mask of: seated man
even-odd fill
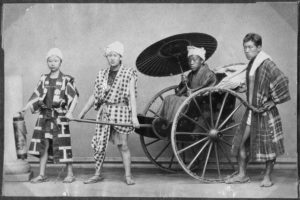
[[[160,119],[159,117],[153,121],[154,129],[158,130],[162,128],[170,128],[169,124],[172,124],[174,118],[177,111],[179,107],[191,92],[207,87],[210,87],[215,85],[217,81],[216,76],[213,71],[210,70],[208,66],[205,62],[205,58],[206,50],[203,48],[199,48],[192,46],[187,46],[188,54],[188,61],[191,71],[188,75],[186,80],[182,80],[179,86],[179,88],[175,95],[170,95],[165,98],[159,110]]]

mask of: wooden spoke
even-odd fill
[[[233,145],[231,144],[227,141],[221,138],[219,139],[226,144],[231,147]]]
[[[199,156],[203,151],[205,148],[210,142],[209,139],[202,147],[195,157],[193,159],[189,164],[187,167],[189,170],[190,168]]]
[[[229,93],[226,93],[222,103],[222,106],[221,106],[219,114],[217,120],[215,127],[218,127],[219,121],[222,114],[225,103]]]
[[[194,132],[176,132],[176,135],[199,135],[208,136],[208,133]]]
[[[203,178],[206,170],[207,165],[211,151],[213,143],[210,143],[209,149],[208,152],[205,163],[202,174],[202,178]]]
[[[221,135],[224,137],[234,137],[234,134],[223,134],[225,135]]]
[[[206,126],[210,128],[210,126],[207,121],[204,117],[205,116],[202,116],[202,112],[199,105],[198,104],[198,103],[195,98],[194,96],[193,98],[192,98],[198,110],[200,115],[201,115],[204,120],[204,121],[206,125]]]
[[[227,154],[225,150],[224,149],[221,144],[218,143],[219,148],[220,146],[221,151],[223,154],[223,156],[224,154],[226,158],[232,167],[234,171],[235,168],[234,165],[230,158]]]
[[[159,158],[157,157],[160,157],[163,152],[167,149],[170,144],[170,142],[168,142],[168,143],[162,150],[154,159],[155,161]]]
[[[156,113],[156,112],[149,108],[148,111],[154,114],[155,116],[159,117],[161,116]]]
[[[218,144],[214,143],[215,156],[216,156],[217,167],[219,178],[221,177],[220,167],[219,163],[219,159],[217,145]]]
[[[170,167],[172,166],[175,155],[173,153],[171,159],[169,166],[168,167],[168,168],[172,168]]]
[[[186,163],[186,155],[184,151],[183,154],[182,158],[184,163]],[[181,148],[184,148],[184,143],[181,143]]]
[[[194,146],[201,143],[202,142],[208,140],[208,137],[206,137],[202,139],[186,147],[185,148],[178,151],[178,154],[180,154],[185,151]]]
[[[221,130],[218,131],[220,132],[224,132],[231,129],[236,127],[240,125],[240,123],[236,123],[238,124],[235,124],[231,126],[225,128]]]
[[[146,144],[144,145],[148,146],[154,143],[159,141],[161,139],[157,139],[153,141]]]
[[[159,95],[160,99],[163,101],[164,101],[164,97],[163,99],[162,95]]]
[[[204,127],[196,121],[183,113],[179,113],[186,118],[194,123],[206,131],[208,131],[207,128]]]
[[[240,103],[229,115],[218,128],[219,129],[221,129],[227,122],[232,116],[242,105],[242,103]]]
[[[213,112],[212,108],[213,110],[212,105],[212,99],[211,92],[209,92],[209,100],[210,108],[211,122],[211,127],[214,127],[213,120]]]

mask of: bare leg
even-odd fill
[[[249,137],[250,135],[250,126],[247,125],[245,129],[244,135],[242,141],[239,152],[238,158],[237,158],[239,166],[239,170],[237,174],[234,176],[230,178],[225,181],[227,183],[244,182],[248,181],[249,178],[246,175],[246,168],[248,160],[248,156],[246,152],[245,143]]]
[[[122,158],[125,171],[125,178],[126,182],[128,185],[132,185],[136,183],[132,180],[131,169],[131,156],[130,151],[128,147],[128,135],[121,135],[122,145],[118,145],[118,148],[120,152]]]
[[[66,164],[67,170],[67,176],[74,176],[73,171],[72,163],[68,163]]]
[[[45,149],[44,153],[40,159],[40,175],[44,176],[45,174],[45,170],[48,158],[49,141],[47,138],[45,141],[46,145],[45,143]]]
[[[47,138],[45,141],[45,150],[43,154],[40,158],[40,171],[39,175],[31,180],[31,182],[35,183],[42,182],[38,180],[46,178],[45,177],[45,170],[48,158],[49,141]]]
[[[273,168],[275,164],[275,158],[274,160],[270,160],[266,161],[266,170],[263,180],[260,185],[262,187],[269,187],[273,185],[273,182],[271,180],[271,174],[273,170]]]
[[[67,175],[64,180],[63,182],[66,183],[71,183],[75,181],[75,178],[73,172],[72,163],[66,163],[67,171]]]
[[[250,132],[250,126],[247,125],[245,131],[244,135],[240,149],[238,163],[239,161],[239,175],[242,177],[246,176],[246,169],[248,157],[246,152],[245,143],[248,138],[249,138]]]

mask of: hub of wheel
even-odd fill
[[[216,129],[211,129],[209,132],[208,137],[209,135],[210,139],[214,140],[218,139],[219,135],[218,133],[220,132]]]

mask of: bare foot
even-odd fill
[[[235,174],[237,175],[234,175],[225,180],[225,183],[228,184],[244,183],[246,183],[250,182],[250,178],[247,176],[239,174]]]
[[[261,183],[260,186],[261,187],[270,187],[274,184],[273,183],[270,178],[269,176],[264,176],[264,178]]]
[[[125,181],[127,185],[134,185],[135,183],[133,179],[132,180],[132,176],[125,176]]]

